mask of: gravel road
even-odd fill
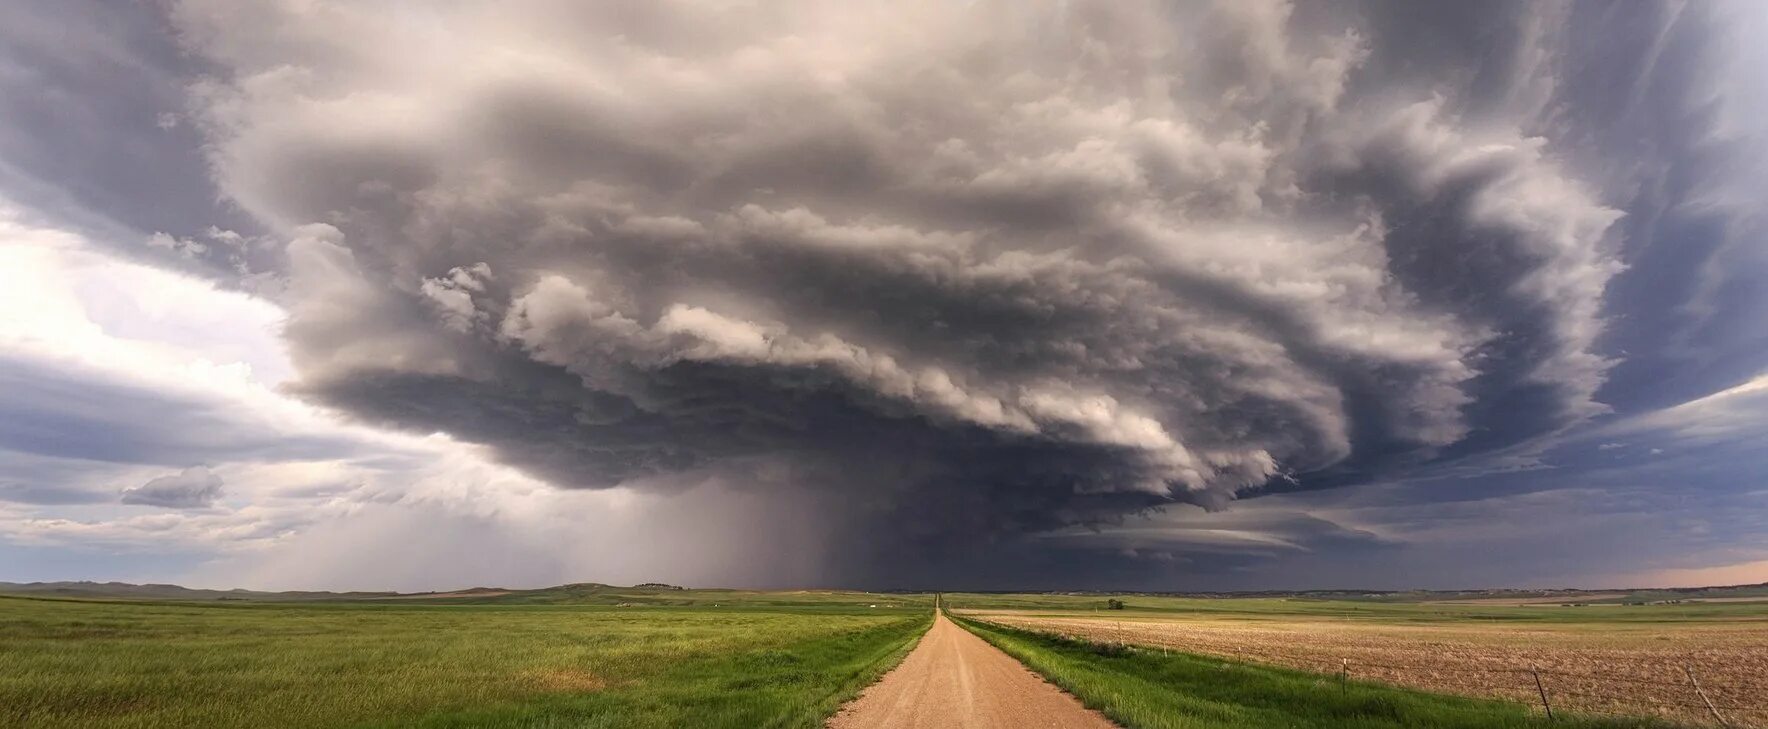
[[[897,667],[833,717],[827,725],[832,729],[858,729],[959,727],[972,728],[1070,727],[1108,729],[1116,726],[1098,712],[1087,709],[1079,701],[1022,666],[1017,661],[940,615],[915,649]]]

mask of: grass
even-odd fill
[[[823,593],[813,599],[745,600],[738,593],[687,606],[614,607],[609,605],[211,602],[201,603],[104,602],[0,597],[0,726],[65,727],[680,727],[813,727],[902,657],[930,622],[930,610],[899,599],[895,608],[872,608],[876,595]]]
[[[150,601],[0,596],[0,726],[65,727],[813,727],[904,656],[929,624],[932,596],[831,591],[759,592],[581,584],[534,590],[485,590],[422,596],[168,592],[191,599]],[[1343,688],[1333,676],[1186,654],[1108,647],[954,617],[959,622],[1128,727],[1546,727],[1545,719],[1518,705],[1355,681]],[[1218,599],[1125,594],[1128,611],[1105,611],[1106,595],[947,594],[943,605],[956,609],[1018,609],[1024,615],[1111,618],[1116,635],[1164,621],[1198,621],[1214,630],[1301,630],[1304,635],[1382,637],[1403,629],[1437,640],[1468,625],[1480,640],[1526,640],[1535,652],[1588,645],[1608,651],[1640,646],[1722,663],[1754,661],[1753,642],[1728,654],[1700,641],[1731,639],[1768,619],[1768,606],[1730,603],[1590,607],[1462,605],[1416,602],[1273,597]],[[1659,727],[1655,722],[1562,717],[1552,727]],[[1179,645],[1202,651],[1201,632]]]
[[[1665,726],[1649,720],[1560,716],[1555,722],[1515,704],[1424,693],[1389,686],[1352,681],[1346,684],[1318,674],[1232,662],[1181,653],[1166,655],[1147,650],[1131,649],[1000,627],[953,616],[954,620],[1124,726],[1133,729],[1238,729],[1265,727],[1379,729],[1421,727],[1444,729],[1504,727],[1558,727],[1566,729],[1617,729]]]

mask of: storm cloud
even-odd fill
[[[712,478],[777,495],[840,493],[822,519],[847,527],[828,552],[853,570],[911,549],[939,549],[1094,523],[1177,502],[1219,508],[1250,492],[1329,486],[1511,446],[1605,414],[1604,290],[1623,268],[1616,226],[1624,215],[1551,133],[1570,14],[1560,6],[1485,13],[1482,29],[1518,39],[1472,55],[1415,47],[1420,34],[1458,33],[1458,13],[1354,5],[1095,3],[732,4],[527,2],[438,6],[185,1],[171,15],[190,51],[220,71],[190,90],[220,191],[285,240],[280,293],[299,393],[369,421],[489,445],[500,458],[563,488],[684,489]]]
[[[272,564],[311,563],[301,578],[367,587],[357,553],[407,554],[398,585],[428,586],[489,544],[478,573],[536,580],[668,579],[778,584],[1161,587],[1197,574],[1255,588],[1273,579],[1358,581],[1367,564],[1387,564],[1393,581],[1437,579],[1486,535],[1519,554],[1557,536],[1509,528],[1531,510],[1578,511],[1579,547],[1551,568],[1572,575],[1653,523],[1629,503],[1686,520],[1746,497],[1672,486],[1688,477],[1732,485],[1762,424],[1749,411],[1768,365],[1768,246],[1762,246],[1762,52],[1768,16],[1747,3],[1101,2],[463,2],[443,4],[190,0],[129,6],[27,2],[0,15],[0,107],[20,122],[0,132],[0,233],[19,281],[0,300],[0,528],[25,542],[136,544],[176,530],[189,548],[230,540]],[[1649,558],[1670,569],[1678,549],[1740,549],[1753,538],[1737,527],[1722,545],[1678,536]]]

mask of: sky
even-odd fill
[[[1208,590],[1647,586],[1768,582],[1768,124],[1768,6],[1752,2],[1051,1],[767,2],[23,0],[0,9],[0,580],[112,580],[263,589],[438,589],[596,582],[768,587]]]

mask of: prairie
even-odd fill
[[[0,597],[0,725],[40,727],[331,727],[340,726],[813,727],[901,657],[930,622],[930,599],[853,593],[745,593],[728,591],[604,590],[579,586],[578,595],[510,594],[392,600],[311,602],[136,602]]]
[[[419,594],[242,593],[131,585],[125,598],[98,599],[117,587],[73,584],[26,586],[37,594],[0,598],[0,726],[65,727],[481,727],[813,727],[899,661],[927,628],[937,599],[962,625],[1127,727],[1547,727],[1540,694],[1552,701],[1556,726],[1602,728],[1714,724],[1768,726],[1768,605],[1706,596],[1703,602],[1672,598],[1642,605],[1636,595],[1583,595],[1594,603],[1548,603],[1549,597],[1320,599],[1308,597],[1203,598],[1141,595],[895,594],[810,590],[770,592],[581,584],[535,590],[481,589]],[[1109,597],[1127,609],[1106,609]]]

